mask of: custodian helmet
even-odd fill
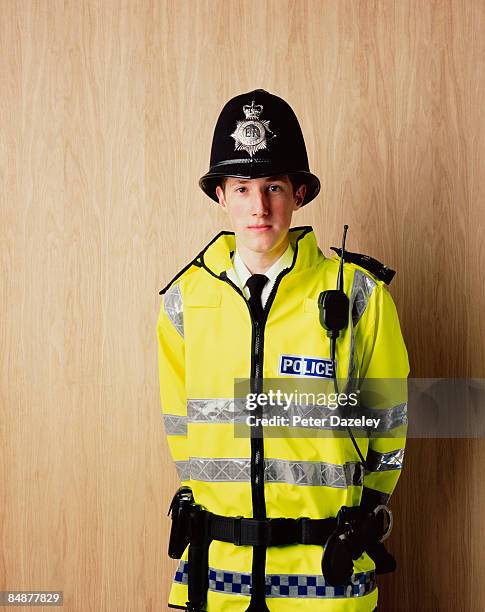
[[[281,98],[262,89],[258,89],[235,97],[226,103],[219,116],[214,132],[212,144],[209,171],[199,179],[199,186],[209,197],[218,202],[215,189],[221,178],[227,176],[249,179],[282,174],[296,175],[307,187],[303,205],[314,199],[320,191],[320,181],[309,169],[308,159],[304,139],[297,117],[288,103]]]

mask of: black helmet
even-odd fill
[[[215,129],[212,143],[209,172],[200,178],[199,186],[209,197],[218,202],[215,189],[221,178],[225,176],[238,177],[247,179],[284,174],[296,175],[307,187],[303,205],[314,199],[320,191],[320,180],[310,172],[304,139],[297,117],[288,103],[281,98],[262,89],[258,89],[235,97],[226,103],[219,116]]]

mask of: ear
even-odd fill
[[[301,208],[303,204],[305,195],[306,193],[306,184],[301,184],[295,193],[294,200],[294,209],[295,211]]]
[[[223,191],[220,185],[218,185],[215,192],[218,199],[220,205],[223,209],[227,209]]]

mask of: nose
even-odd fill
[[[263,190],[255,189],[252,195],[251,202],[251,206],[252,214],[255,215],[260,216],[268,214],[269,210],[269,203],[265,191]]]

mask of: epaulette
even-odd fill
[[[389,285],[395,275],[395,271],[387,267],[377,260],[365,254],[355,253],[345,250],[344,262],[354,263],[369,271],[378,278]],[[329,247],[340,256],[342,249],[335,247]]]
[[[198,260],[199,255],[197,255],[196,258],[188,263],[187,265],[176,274],[164,288],[159,291],[159,295],[161,295],[165,293],[175,281],[179,278],[188,270],[193,266],[200,267],[202,266]]]

